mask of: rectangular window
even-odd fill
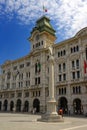
[[[63,63],[63,71],[67,70],[66,69],[66,65],[67,64]]]
[[[60,57],[60,52],[58,52],[58,57]]]
[[[8,72],[7,75],[7,79],[8,81],[11,77],[11,72]]]
[[[20,68],[23,68],[24,66],[24,64],[22,64],[21,63]]]
[[[35,96],[35,92],[33,90],[33,98]]]
[[[35,85],[37,85],[37,78],[35,78]]]
[[[59,64],[59,72],[61,72],[61,64]]]
[[[76,66],[78,70],[79,67],[79,60],[76,60]]]
[[[3,75],[5,72],[5,70],[3,70]]]
[[[29,97],[29,92],[25,92],[25,97]]]
[[[19,83],[19,89],[20,87],[20,81]]]
[[[43,45],[43,41],[41,41],[42,46]]]
[[[11,88],[10,87],[10,83],[7,83],[7,89]]]
[[[75,67],[75,63],[76,62],[72,61],[72,69],[76,68]]]
[[[12,87],[13,89],[16,88],[16,83],[12,83]]]
[[[59,81],[61,81],[61,77],[63,76],[59,75]]]
[[[26,65],[27,67],[30,66],[30,62],[27,62]]]
[[[12,98],[16,95],[13,93],[9,96]]]
[[[40,84],[40,77],[38,77],[38,84]]]
[[[30,72],[27,72],[26,74],[26,78],[28,78],[29,77],[30,79]]]
[[[23,82],[21,82],[21,87],[23,87]]]
[[[17,70],[17,66],[15,66],[14,65],[13,70]]]
[[[18,93],[17,97],[18,95],[18,97],[22,97],[22,93]]]
[[[20,74],[19,75],[19,79],[21,79],[22,81],[23,77],[23,73],[22,73]]]
[[[30,86],[30,81],[26,81],[26,87]]]
[[[37,90],[36,92],[36,98],[37,96]]]
[[[63,74],[63,79],[65,82],[66,78],[66,74]]]
[[[30,76],[30,71],[29,73],[29,78]]]
[[[86,85],[85,88],[86,91],[85,91],[87,94],[87,87]]]
[[[61,92],[61,88],[59,88],[59,95],[61,95],[62,91]]]
[[[72,79],[75,79],[75,72],[72,72]]]
[[[26,73],[26,78],[28,78],[28,73]]]
[[[40,91],[38,91],[38,95],[40,98]]]
[[[80,78],[80,71],[77,71],[77,78]]]

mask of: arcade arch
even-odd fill
[[[8,105],[8,101],[6,100],[4,100],[4,105],[3,103],[4,109],[4,111],[7,111]]]
[[[73,110],[74,114],[82,114],[83,109],[81,104],[81,100],[77,98],[73,100]]]
[[[68,113],[68,102],[66,98],[65,97],[61,97],[58,102],[58,109],[62,108],[63,109],[63,113],[66,114]]]
[[[36,112],[40,112],[40,103],[39,99],[35,98],[37,99],[34,99],[33,104],[33,108],[36,108]]]
[[[17,102],[16,106],[16,110],[17,112],[21,112],[21,104],[22,104],[20,99],[18,99]]]

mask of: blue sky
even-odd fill
[[[22,57],[26,55],[30,52],[30,44],[27,39],[30,35],[30,33],[35,24],[36,20],[42,16],[43,14],[43,4],[47,9],[48,10],[47,13],[45,15],[49,17],[54,28],[55,30],[56,28],[57,43],[66,39],[72,37],[81,29],[87,26],[87,0],[46,0],[46,2],[43,1],[45,0],[0,0],[0,64],[2,64],[7,60],[14,60],[18,58]]]

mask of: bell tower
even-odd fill
[[[32,29],[30,38],[29,39],[30,43],[31,41],[31,51],[33,51],[39,49],[45,48],[49,46],[54,44],[55,40],[56,40],[55,31],[51,25],[50,23],[50,19],[48,17],[44,16],[41,17],[41,18],[36,21],[36,26]]]

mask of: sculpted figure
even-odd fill
[[[53,50],[51,46],[49,46],[48,49],[51,56],[53,55]]]

